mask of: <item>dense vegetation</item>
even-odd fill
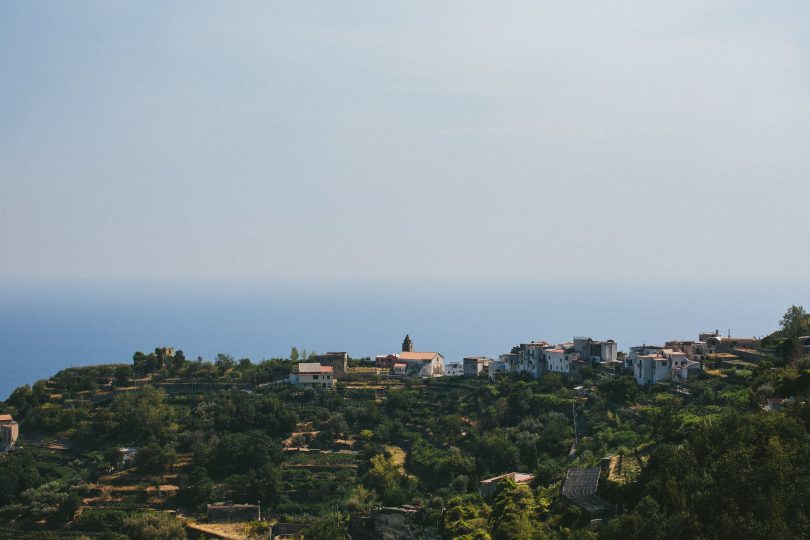
[[[184,356],[135,353],[132,364],[73,368],[14,391],[1,409],[19,419],[23,436],[17,449],[0,458],[0,522],[9,524],[0,536],[42,535],[50,531],[91,533],[106,538],[185,538],[184,524],[160,510],[177,510],[189,519],[203,520],[206,504],[216,501],[261,502],[263,513],[279,521],[307,523],[306,538],[363,537],[367,519],[381,506],[406,507],[412,534],[426,538],[528,539],[533,538],[803,538],[810,534],[810,366],[800,338],[810,333],[808,317],[801,308],[791,308],[782,320],[782,329],[764,340],[767,355],[754,370],[725,370],[678,385],[667,383],[639,389],[631,376],[585,372],[586,395],[575,393],[573,382],[551,374],[540,380],[506,378],[496,381],[449,378],[429,380],[345,378],[334,393],[263,384],[286,377],[294,362],[278,359],[255,363],[220,354],[213,362],[189,361]],[[561,496],[561,484],[569,467],[598,466],[611,455],[611,471],[600,481],[600,495],[611,504],[613,517],[595,528],[584,511]],[[511,471],[529,472],[537,477],[530,486],[501,481],[493,497],[483,501],[476,490],[481,479]],[[764,412],[765,397],[793,397],[782,413]],[[130,461],[121,448],[138,448]]]

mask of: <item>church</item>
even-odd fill
[[[393,366],[395,373],[402,373],[407,376],[432,377],[439,377],[444,375],[444,358],[439,352],[415,352],[413,342],[408,334],[402,344],[402,352],[396,355],[396,360]]]

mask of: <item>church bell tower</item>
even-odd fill
[[[402,344],[402,352],[413,352],[413,343],[409,335],[406,335],[406,336]]]

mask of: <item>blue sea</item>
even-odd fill
[[[532,340],[565,341],[576,335],[617,339],[620,351],[640,343],[655,344],[670,339],[696,339],[699,331],[717,330],[743,336],[761,336],[776,330],[780,317],[791,304],[810,306],[810,283],[756,283],[595,281],[453,282],[272,282],[260,283],[111,281],[0,282],[0,399],[4,399],[15,387],[47,377],[67,366],[130,362],[134,351],[149,351],[160,345],[181,348],[187,357],[211,359],[220,352],[257,361],[269,357],[287,357],[292,346],[316,352],[347,351],[355,358],[399,351],[406,332],[413,338],[416,350],[441,352],[448,362],[470,355],[497,356],[519,343]]]

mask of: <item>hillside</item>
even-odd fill
[[[780,336],[773,336],[775,345],[754,369],[721,369],[681,384],[668,382],[639,388],[631,377],[587,372],[581,385],[552,374],[538,380],[503,377],[495,381],[450,377],[431,379],[383,377],[366,374],[341,379],[334,391],[316,391],[266,383],[284,378],[293,365],[289,360],[237,361],[223,354],[213,363],[135,354],[133,364],[73,368],[15,391],[1,408],[19,421],[21,436],[15,449],[0,458],[0,537],[91,536],[102,538],[156,538],[269,536],[263,522],[248,521],[219,531],[206,523],[206,505],[217,501],[261,505],[262,518],[305,532],[307,538],[455,538],[802,538],[810,534],[810,408],[804,399],[810,387],[810,371],[801,363],[780,358]],[[597,497],[607,503],[607,511],[593,515],[561,494],[568,470],[601,468]],[[513,471],[534,475],[527,485],[504,479],[486,500],[479,495],[479,481]],[[764,411],[766,397],[792,397],[781,412]]]

